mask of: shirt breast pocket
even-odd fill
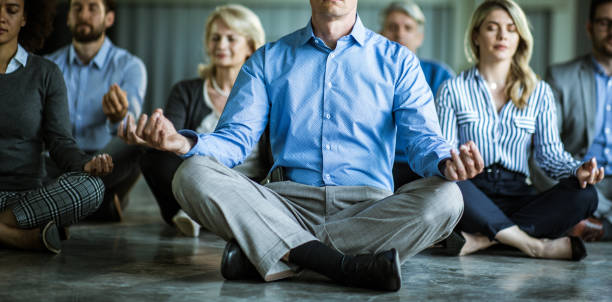
[[[531,117],[515,117],[514,120],[514,125],[518,128],[530,134],[536,133],[535,132],[535,119]]]
[[[473,111],[462,111],[456,113],[458,126],[469,125],[478,122],[480,118],[479,117],[477,112]]]

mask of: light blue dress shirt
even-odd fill
[[[612,174],[612,77],[608,76],[601,65],[593,59],[595,71],[596,89],[596,104],[597,108],[595,118],[595,133],[597,134],[594,138],[593,142],[585,156],[584,160],[588,160],[595,157],[599,165],[603,167],[607,176]]]
[[[435,96],[441,84],[445,81],[454,77],[454,72],[447,66],[443,63],[431,60],[420,59],[420,65],[426,80],[434,95]],[[403,163],[409,163],[411,159],[402,149],[397,149],[395,157],[396,155],[395,161]]]
[[[27,62],[28,57],[28,53],[19,43],[18,45],[17,52],[9,62],[9,63],[6,69],[5,74],[9,74],[15,71],[21,67],[25,67]]]
[[[339,39],[335,49],[328,48],[321,39],[314,36],[310,23],[305,27],[257,50],[241,69],[215,132],[211,134],[197,134],[193,131],[181,130],[182,135],[196,139],[196,144],[185,156],[201,155],[212,156],[230,168],[239,164],[249,153],[269,123],[274,166],[285,167],[287,177],[292,181],[313,186],[369,186],[392,191],[393,183],[391,170],[396,144],[396,133],[399,132],[397,145],[409,154],[412,169],[425,176],[441,175],[437,165],[442,159],[450,157],[450,146],[441,135],[431,91],[419,66],[419,61],[408,49],[365,28],[358,16],[350,34]]]
[[[118,84],[127,94],[129,106],[127,110],[135,116],[140,114],[146,90],[147,79],[145,67],[142,61],[125,50],[117,47],[106,37],[101,48],[92,60],[86,65],[81,62],[72,44],[62,48],[47,57],[58,65],[63,74],[67,87],[70,116],[73,134],[80,148],[87,151],[96,151],[101,149],[109,142],[116,131],[117,124],[111,124],[102,110],[102,100],[112,84]]]

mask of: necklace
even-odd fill
[[[214,75],[211,79],[212,86],[215,91],[221,95],[225,97],[228,97],[230,93],[228,92],[223,91],[218,85],[216,81]]]
[[[498,86],[499,87],[501,86],[499,85],[498,84],[494,82],[490,82],[485,80],[486,85],[492,90],[497,90]]]

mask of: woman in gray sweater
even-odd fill
[[[240,68],[252,53],[264,43],[265,35],[259,19],[252,11],[242,5],[226,5],[218,7],[209,15],[205,25],[204,47],[211,64],[199,66],[200,77],[181,81],[173,86],[164,111],[176,129],[188,129],[203,133],[213,132],[228,99],[229,94]],[[144,177],[155,197],[164,220],[171,225],[175,225],[180,233],[186,236],[195,237],[199,235],[200,225],[183,212],[172,193],[172,177],[183,160],[175,154],[150,149],[141,157],[140,166]],[[265,178],[272,163],[267,136],[263,135],[259,142],[245,162],[235,168],[239,172],[258,182]]]
[[[65,85],[59,69],[55,64],[29,52],[40,48],[49,32],[52,19],[50,15],[54,8],[53,0],[9,0],[0,2],[0,100],[3,108],[0,112],[0,245],[30,250],[47,250],[54,253],[61,252],[61,236],[66,237],[64,226],[71,224],[93,212],[100,204],[104,190],[103,183],[96,175],[102,175],[112,171],[112,160],[107,154],[88,158],[77,146],[71,135]],[[65,172],[57,179],[45,182],[45,170],[41,155],[44,150],[48,151]]]

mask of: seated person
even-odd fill
[[[64,227],[74,223],[94,212],[102,201],[104,186],[100,178],[92,175],[101,175],[112,171],[112,160],[108,155],[86,156],[77,146],[70,132],[65,84],[60,71],[55,64],[29,52],[42,48],[45,37],[50,33],[54,1],[38,0],[0,1],[0,16],[4,31],[0,33],[0,100],[4,106],[0,114],[0,231],[0,245],[30,250],[46,250],[58,254],[61,250],[60,238],[68,236]],[[43,183],[44,173],[44,162],[41,155],[44,145],[64,172],[59,177],[48,183]]]
[[[401,262],[449,235],[462,214],[463,202],[456,184],[449,180],[464,180],[482,171],[482,160],[473,148],[451,156],[451,147],[442,136],[436,117],[432,94],[418,65],[418,60],[408,49],[365,28],[357,14],[357,0],[333,1],[311,0],[312,18],[305,27],[257,50],[243,65],[215,131],[208,134],[198,134],[190,130],[177,131],[159,108],[149,117],[142,114],[137,125],[131,116],[117,131],[126,141],[173,152],[186,158],[173,177],[173,192],[182,209],[208,230],[228,241],[221,263],[221,273],[228,281],[259,276],[267,282],[293,276],[299,267],[323,274],[336,283],[396,292],[401,286]],[[268,125],[274,162],[273,183],[260,185],[232,168],[242,162],[256,144]],[[394,193],[391,171],[397,137],[401,138],[396,143],[412,157],[411,166],[425,178],[407,184]]]
[[[473,14],[466,36],[476,65],[443,84],[436,100],[439,118],[443,134],[454,146],[472,139],[482,153],[486,170],[471,180],[458,183],[464,198],[465,209],[456,231],[448,241],[455,241],[453,252],[464,255],[483,249],[497,242],[516,247],[530,257],[579,260],[586,256],[584,244],[579,238],[563,236],[569,228],[593,213],[597,206],[597,196],[593,185],[603,178],[603,169],[598,169],[595,159],[582,163],[575,160],[564,150],[557,130],[554,97],[550,88],[545,82],[539,81],[528,65],[534,41],[525,16],[519,5],[510,0],[489,0],[480,5]],[[532,142],[537,162],[552,178],[561,179],[558,185],[538,195],[525,181],[529,175],[528,160]]]
[[[199,67],[200,78],[181,81],[173,86],[165,108],[165,113],[176,129],[188,129],[203,133],[213,132],[225,107],[231,88],[241,67],[249,56],[264,43],[265,35],[258,17],[246,7],[239,5],[224,5],[216,8],[206,21],[205,30],[204,48],[210,61],[209,65]],[[143,175],[158,203],[162,216],[167,223],[175,226],[185,236],[198,237],[200,225],[182,211],[172,193],[171,180],[183,159],[173,153],[150,149],[141,157],[140,164]],[[234,168],[258,183],[267,175],[269,166],[268,145],[266,140],[262,139],[244,163]]]
[[[120,221],[128,201],[128,194],[140,175],[138,160],[141,150],[125,145],[115,135],[117,124],[129,113],[136,115],[140,114],[146,88],[146,70],[142,61],[125,50],[116,46],[107,38],[105,32],[114,24],[116,4],[116,0],[70,0],[67,23],[73,37],[72,43],[58,50],[47,57],[59,66],[67,86],[69,109],[72,133],[79,147],[90,155],[105,153],[111,154],[115,164],[113,172],[102,178],[106,188],[102,205],[90,218],[103,221]],[[53,160],[46,162],[50,176],[54,177],[59,173]]]
[[[409,0],[390,3],[382,12],[383,25],[381,34],[387,38],[409,48],[412,52],[416,54],[417,50],[422,44],[424,39],[425,25],[425,16],[417,4]],[[444,81],[453,77],[454,73],[450,68],[443,63],[427,59],[419,58],[420,62],[420,66],[431,89],[434,95],[437,93],[439,87]],[[408,156],[401,149],[397,149],[393,170],[395,189],[399,188],[404,184],[420,177],[410,169],[409,160]]]
[[[547,71],[546,79],[553,90],[558,111],[558,127],[562,141],[573,157],[579,160],[587,160],[593,157],[605,168],[605,176],[603,180],[595,185],[598,195],[598,207],[593,216],[586,219],[577,224],[570,233],[588,241],[612,241],[612,151],[612,90],[609,85],[612,74],[612,42],[609,38],[612,24],[612,0],[593,0],[591,3],[589,19],[587,23],[587,31],[592,43],[592,53],[581,56],[571,61],[552,66]],[[549,178],[532,164],[532,179],[536,187],[541,190],[545,190],[554,185],[555,181]]]

